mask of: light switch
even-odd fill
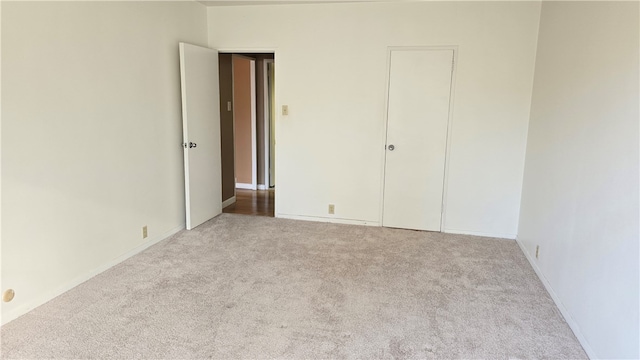
[[[287,116],[289,113],[288,105],[282,105],[282,114],[283,116]]]
[[[227,111],[231,111],[232,109],[232,105],[231,101],[228,101],[227,104]]]

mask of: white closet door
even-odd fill
[[[441,231],[442,204],[446,146],[453,63],[453,50],[393,50],[391,54],[389,85],[385,176],[384,181],[383,226],[421,230]]]
[[[222,213],[221,176],[220,114],[219,107],[219,87],[218,54],[216,50],[183,43],[179,43],[180,57],[183,127],[186,208],[186,228],[191,229]]]

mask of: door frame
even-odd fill
[[[234,145],[234,195],[237,195],[235,190],[239,188],[244,189],[257,190],[257,131],[256,127],[257,117],[256,90],[256,59],[237,53],[231,53],[232,57],[232,101]],[[252,182],[249,184],[242,183],[243,185],[239,187],[237,182],[235,160],[236,160],[235,141],[235,125],[236,121],[235,112],[236,108],[235,93],[235,77],[233,77],[234,69],[233,58],[236,57],[243,58],[251,61],[250,73],[251,85],[251,141],[252,163]],[[229,53],[225,51],[218,50],[219,53]]]
[[[383,122],[384,131],[382,135],[381,148],[381,155],[382,163],[380,174],[380,199],[379,224],[383,227],[384,201],[385,178],[386,162],[386,146],[388,127],[389,87],[390,83],[391,55],[393,51],[441,50],[453,50],[453,61],[449,99],[449,107],[447,123],[447,128],[445,152],[444,175],[441,208],[440,232],[444,232],[445,228],[446,212],[446,207],[448,192],[448,184],[452,134],[454,99],[458,57],[458,45],[444,45],[442,46],[387,46],[387,53],[386,71],[385,82],[385,100]]]
[[[263,105],[264,103],[263,110],[264,114],[263,118],[264,122],[263,128],[264,128],[264,184],[266,190],[270,190],[270,152],[271,143],[270,139],[271,133],[271,106],[269,94],[270,90],[268,65],[275,63],[274,59],[263,59]]]

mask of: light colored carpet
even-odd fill
[[[333,359],[472,358],[587,358],[578,342],[514,241],[383,228],[318,223],[228,214],[223,214],[194,230],[181,232],[75,288],[24,316],[2,327],[2,358],[214,358],[218,359],[313,358]]]

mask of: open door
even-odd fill
[[[269,108],[270,114],[269,119],[270,123],[269,130],[269,170],[268,187],[271,188],[275,187],[275,128],[276,108],[274,95],[275,93],[275,69],[274,71],[275,64],[273,60],[267,63],[268,67],[267,69],[268,73],[268,84],[269,88],[268,93]]]
[[[186,228],[189,230],[222,213],[220,124],[219,97],[218,51],[184,43],[179,43],[180,57],[184,156],[185,178],[186,216]]]

